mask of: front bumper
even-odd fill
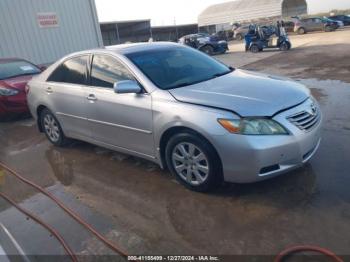
[[[29,113],[29,110],[27,105],[26,96],[25,94],[20,93],[20,94],[13,96],[7,96],[9,97],[1,96],[0,99],[0,116],[3,116],[14,113],[14,114],[25,113]]]
[[[301,105],[277,115],[273,119],[279,122],[290,131],[290,135],[262,136],[252,136],[228,134],[224,136],[219,136],[215,138],[215,145],[223,164],[224,179],[228,182],[243,183],[249,183],[263,180],[274,177],[300,167],[312,158],[316,152],[320,144],[321,138],[320,132],[322,121],[321,113],[319,110],[320,120],[310,131],[303,131],[287,120],[289,116],[304,110],[307,102]]]

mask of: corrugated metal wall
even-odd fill
[[[281,15],[281,0],[238,0],[236,1],[228,2],[211,6],[209,7],[200,14],[198,20],[199,26],[215,25],[236,22],[240,22],[240,21],[253,19],[272,16],[276,16]]]
[[[50,63],[55,61],[63,56],[72,52],[103,46],[94,0],[0,0],[0,57],[18,57],[27,59],[38,64]],[[58,20],[58,27],[40,28],[38,22],[37,17],[38,13],[56,13]]]

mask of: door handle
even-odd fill
[[[52,87],[47,87],[46,90],[47,93],[53,93],[53,91]]]
[[[88,100],[91,101],[96,101],[97,99],[95,95],[93,94],[89,94],[87,97]]]

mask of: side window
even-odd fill
[[[104,55],[94,55],[92,64],[91,75],[91,85],[94,86],[109,88],[113,88],[114,83],[125,80],[133,80],[134,78],[124,65],[123,65],[114,58]]]
[[[88,56],[79,56],[81,57],[76,57],[68,60],[56,68],[53,72],[48,79],[48,81],[54,82],[58,82],[76,84],[85,85],[86,83],[86,70],[87,66]]]

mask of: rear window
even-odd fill
[[[5,63],[0,63],[0,80],[2,80],[19,76],[28,75],[38,74],[41,73],[41,70],[32,64],[25,61],[13,61]]]
[[[75,57],[71,59],[67,60],[62,64],[56,68],[50,76],[47,81],[51,82],[68,83],[81,85],[85,85],[86,83],[86,75],[88,56],[78,56],[80,57]]]

